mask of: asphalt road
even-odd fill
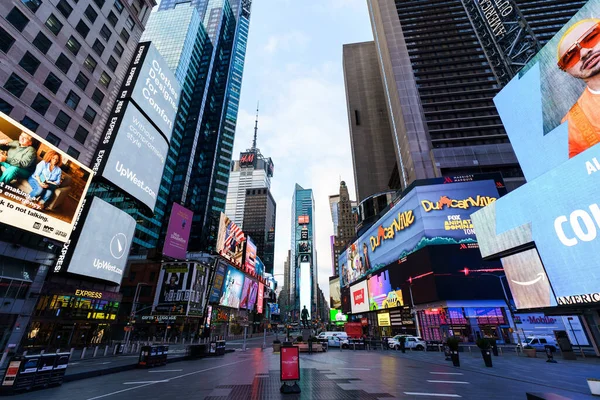
[[[454,368],[437,352],[411,352],[404,354],[392,351],[365,351],[333,350],[323,353],[300,355],[302,395],[280,395],[279,390],[279,354],[274,354],[271,349],[252,348],[247,351],[238,351],[221,357],[179,362],[153,369],[125,371],[121,373],[67,383],[60,387],[13,396],[13,399],[108,400],[143,399],[205,399],[209,400],[228,399],[232,400],[273,398],[292,399],[374,399],[397,398],[432,399],[446,398],[483,399],[525,399],[525,392],[552,392],[570,399],[591,399],[585,380],[586,376],[600,376],[600,360],[560,361],[557,365],[546,363],[544,359],[529,359],[509,355],[494,358],[494,368],[485,368],[479,355],[461,354],[461,368]],[[253,338],[257,345],[262,345],[260,338]]]

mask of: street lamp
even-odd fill
[[[126,345],[127,346],[129,345],[130,335],[132,327],[133,329],[133,324],[135,321],[135,317],[137,309],[138,301],[140,293],[140,287],[143,286],[150,286],[152,285],[145,283],[141,282],[137,284],[135,293],[132,306],[132,310],[130,315],[129,324],[130,324],[129,329],[126,333],[125,339]]]
[[[520,335],[517,328],[515,321],[513,310],[509,302],[503,279],[506,275],[499,275],[488,273],[483,273],[480,275],[485,276],[492,276],[498,278],[500,281],[502,289],[503,289],[504,297],[514,328],[517,335],[517,338],[520,346],[523,348],[523,346]]]

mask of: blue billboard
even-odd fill
[[[233,267],[229,266],[224,281],[223,288],[219,302],[219,305],[234,308],[239,308],[243,287],[245,277],[243,273]]]
[[[600,0],[593,0],[586,3],[580,10],[494,99],[498,111],[528,182],[496,203],[494,213],[486,213],[480,224],[495,227],[495,231],[489,232],[480,240],[498,244],[518,254],[524,261],[514,266],[521,279],[509,281],[511,288],[524,285],[531,291],[548,279],[557,301],[552,300],[544,306],[600,303],[600,204],[600,122],[600,19]],[[527,254],[508,240],[529,229],[537,250]],[[538,254],[546,271],[534,267]]]
[[[470,215],[479,209],[496,201],[499,196],[495,180],[489,180],[418,186],[410,191],[375,224],[339,255],[338,264],[341,286],[346,286],[367,275],[401,259],[414,252],[429,245],[462,244],[477,243]]]
[[[219,301],[221,292],[223,285],[225,274],[227,268],[227,264],[219,260],[217,264],[213,281],[213,284],[211,288],[209,300],[210,303],[218,303]]]

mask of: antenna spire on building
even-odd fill
[[[255,123],[254,132],[253,144],[252,145],[252,150],[254,150],[256,149],[257,141],[257,137],[258,121],[259,103],[257,100],[257,106]]]

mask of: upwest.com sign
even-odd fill
[[[474,199],[471,195],[471,197],[461,200],[450,199],[449,197],[445,196],[441,196],[439,200],[435,202],[427,200],[421,200],[421,204],[425,212],[429,212],[435,210],[442,210],[446,207],[447,208],[452,208],[467,209],[471,207],[484,207],[496,201],[498,199],[495,197],[487,196],[483,196],[477,195]]]
[[[399,212],[397,217],[392,221],[388,227],[380,226],[377,232],[377,236],[371,236],[369,240],[371,249],[371,251],[375,251],[375,249],[381,245],[384,240],[390,239],[394,239],[396,232],[401,231],[409,227],[414,223],[415,219],[414,214],[412,210],[407,210],[409,211]]]

